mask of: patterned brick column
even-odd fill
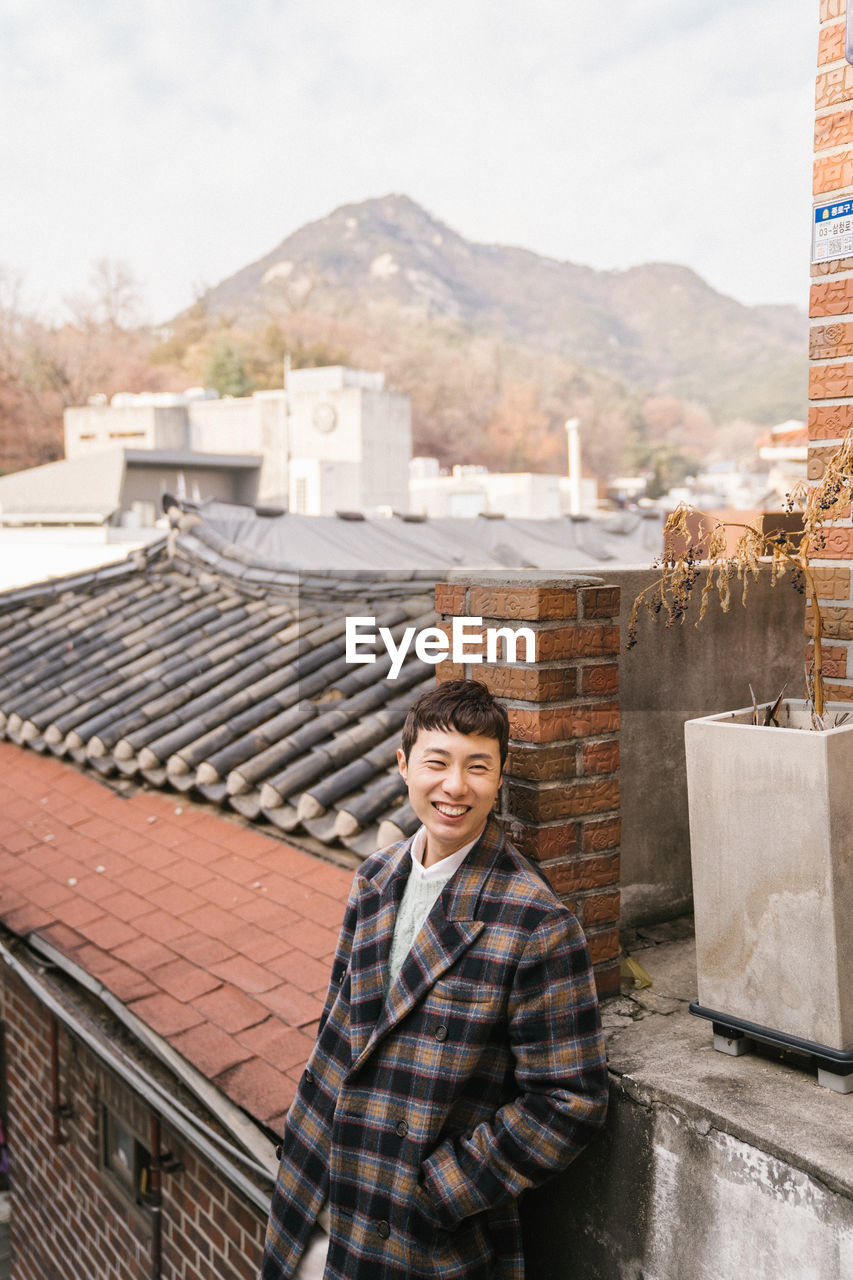
[[[581,920],[588,938],[601,996],[619,991],[619,708],[618,703],[619,587],[604,586],[602,579],[531,572],[459,573],[436,587],[436,608],[448,633],[454,616],[483,618],[483,627],[530,627],[536,637],[536,662],[508,665],[504,648],[495,664],[441,662],[437,667],[438,680],[467,677],[483,682],[507,708],[510,724],[510,748],[501,800],[501,816],[508,834],[520,850],[539,863],[555,890]]]
[[[809,480],[820,481],[827,461],[853,422],[853,256],[812,265],[809,396]],[[820,25],[816,95],[815,150],[813,184],[815,202],[822,204],[853,199],[853,67],[844,60],[846,0],[819,0]],[[826,640],[823,659],[827,699],[853,701],[853,664],[849,652],[853,631],[853,597],[851,593],[851,564],[853,560],[853,530],[848,519],[827,531],[826,547],[817,552],[825,564],[818,572],[818,588]],[[807,609],[807,627],[811,627],[811,610]]]

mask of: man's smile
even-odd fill
[[[500,744],[497,738],[479,734],[464,734],[457,730],[436,728],[419,731],[407,760],[401,749],[398,753],[398,764],[408,789],[410,805],[428,832],[423,864],[425,868],[475,841],[484,827],[496,800],[501,778]]]

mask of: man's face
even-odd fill
[[[429,865],[455,852],[478,835],[493,807],[501,781],[500,752],[497,738],[473,734],[464,734],[452,729],[420,730],[406,762],[402,749],[397,754],[399,769],[407,785],[411,806],[427,831],[427,847],[423,865]]]

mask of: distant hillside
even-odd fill
[[[344,328],[388,329],[390,316],[405,325],[456,333],[457,341],[489,338],[529,352],[571,361],[574,369],[616,380],[640,396],[671,396],[703,406],[717,423],[743,418],[762,425],[806,414],[807,318],[794,307],[748,307],[716,292],[688,267],[653,263],[623,271],[601,272],[520,249],[469,242],[405,196],[393,195],[343,207],[293,233],[270,253],[209,290],[203,301],[210,315],[227,316],[231,323],[248,324],[278,314],[295,315],[333,318]]]

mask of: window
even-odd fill
[[[102,1169],[108,1181],[134,1206],[146,1205],[150,1186],[150,1154],[138,1137],[108,1106],[101,1104],[101,1126],[102,1136],[101,1153]]]

